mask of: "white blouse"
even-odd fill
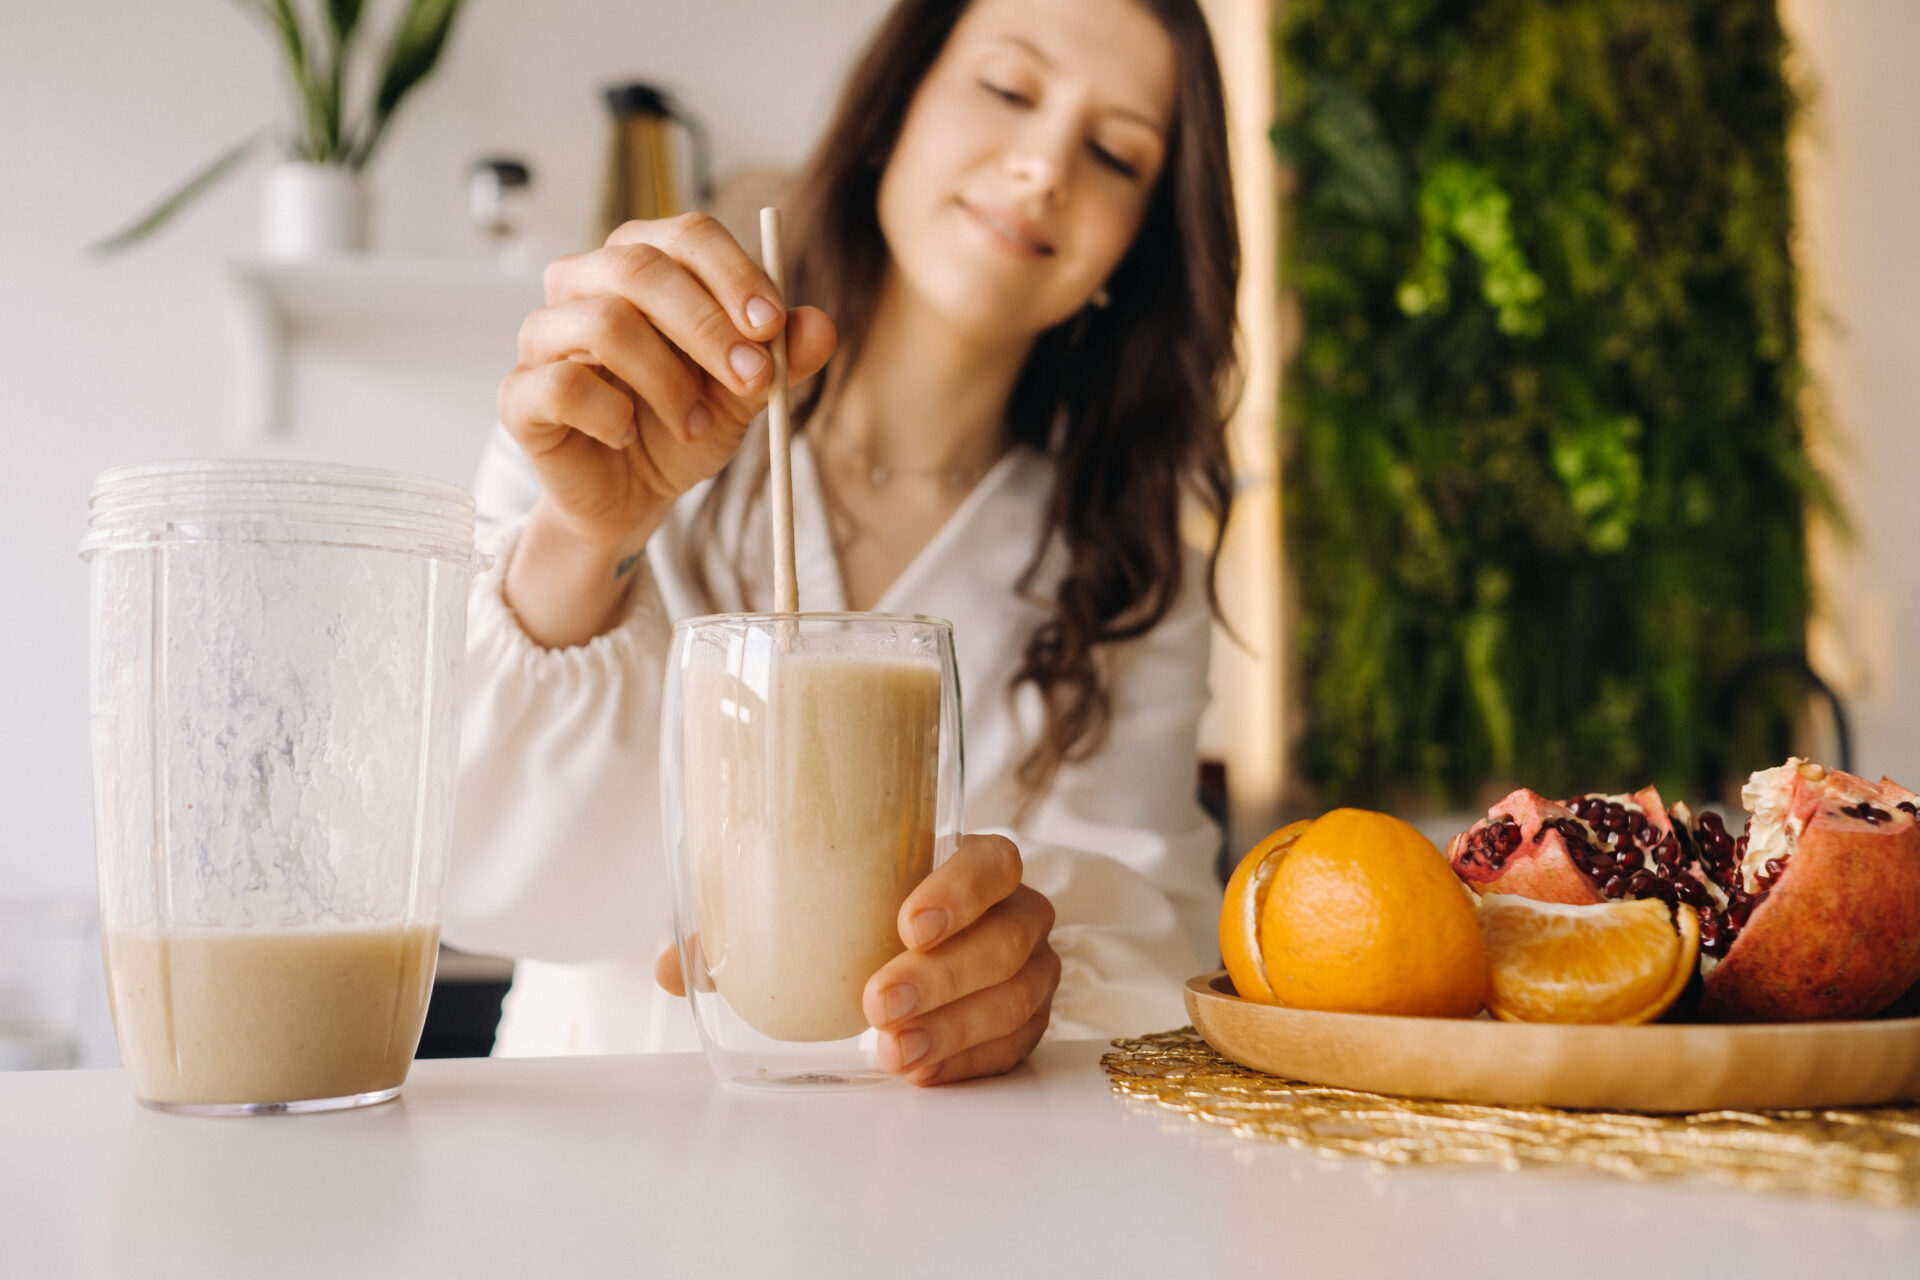
[[[704,545],[692,517],[712,481],[685,495],[651,543],[622,621],[584,646],[548,651],[531,642],[504,603],[500,588],[520,522],[539,492],[532,468],[503,430],[494,430],[476,481],[482,543],[498,560],[472,590],[456,823],[444,907],[444,940],[462,949],[517,958],[495,1050],[504,1055],[697,1050],[698,1040],[686,1004],[653,983],[652,961],[673,939],[656,778],[659,707],[672,621],[694,615],[772,608],[767,501],[744,503],[757,468],[738,466],[723,474],[718,525]],[[1210,868],[1219,833],[1195,801],[1197,726],[1206,701],[1210,626],[1200,556],[1190,553],[1182,596],[1154,631],[1107,653],[1113,715],[1105,744],[1087,759],[1063,765],[1047,792],[1030,806],[1015,771],[1036,740],[1042,716],[1038,692],[1012,683],[1028,638],[1046,614],[1014,589],[1038,542],[1054,463],[1024,445],[1003,456],[876,604],[876,611],[938,616],[952,621],[962,688],[966,831],[1004,833],[1022,850],[1026,883],[1052,900],[1058,918],[1050,940],[1064,963],[1049,1034],[1072,1037],[1134,1035],[1185,1024],[1182,983],[1213,961],[1219,896]],[[795,548],[802,609],[835,612],[846,605],[811,450],[802,432],[793,449]],[[1039,599],[1051,599],[1061,569],[1056,556],[1032,586]],[[766,447],[759,427],[744,448]]]

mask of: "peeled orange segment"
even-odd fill
[[[1283,827],[1263,838],[1242,860],[1226,886],[1220,920],[1220,939],[1223,963],[1240,997],[1267,1003],[1279,1002],[1266,975],[1258,938],[1259,922],[1275,872],[1297,838],[1313,823],[1304,819]]]
[[[1542,903],[1514,895],[1492,894],[1482,900],[1479,919],[1490,971],[1488,1010],[1498,1019],[1520,1022],[1630,1024],[1649,1022],[1664,1013],[1683,992],[1697,965],[1698,917],[1690,906],[1671,907],[1657,899],[1613,901],[1587,905]]]

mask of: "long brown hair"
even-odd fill
[[[1139,0],[1163,25],[1174,47],[1177,80],[1176,105],[1165,161],[1133,244],[1108,282],[1110,305],[1087,310],[1038,337],[1015,384],[1007,412],[1013,438],[1051,453],[1057,464],[1042,535],[1017,589],[1029,593],[1055,540],[1065,549],[1066,568],[1042,623],[1027,643],[1014,686],[1033,684],[1046,710],[1041,739],[1021,765],[1020,778],[1037,795],[1066,761],[1083,759],[1103,743],[1112,712],[1099,647],[1143,635],[1163,618],[1184,586],[1180,519],[1183,491],[1198,500],[1214,527],[1204,587],[1216,615],[1215,569],[1233,492],[1223,426],[1239,376],[1233,353],[1239,245],[1233,206],[1222,89],[1208,28],[1195,0]],[[886,19],[855,66],[829,126],[790,197],[789,298],[822,308],[838,327],[840,368],[854,367],[872,323],[891,254],[877,218],[880,180],[915,92],[970,0],[903,0]],[[803,423],[820,406],[825,380],[817,377],[796,396],[794,421]]]

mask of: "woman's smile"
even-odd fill
[[[1034,224],[1008,207],[957,197],[956,202],[991,246],[1018,257],[1029,258],[1052,257],[1056,251],[1052,240]]]

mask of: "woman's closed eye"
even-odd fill
[[[1089,141],[1087,145],[1090,152],[1099,163],[1120,175],[1130,179],[1138,178],[1138,169],[1134,166],[1108,150],[1096,142]]]
[[[1013,105],[1028,107],[1033,105],[1032,100],[1025,94],[1017,90],[999,85],[989,80],[980,80],[980,86],[993,95]]]

